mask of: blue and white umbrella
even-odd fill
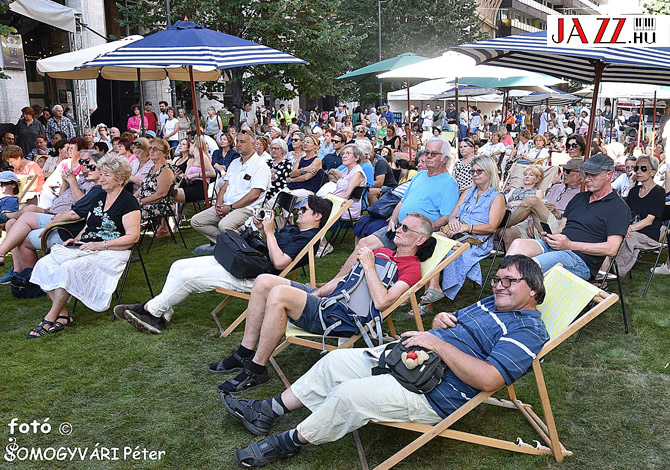
[[[454,49],[475,59],[477,63],[482,63],[505,67],[510,67],[542,73],[564,79],[570,79],[594,84],[593,103],[597,102],[598,90],[601,81],[658,84],[664,85],[670,82],[670,48],[655,47],[645,48],[624,47],[618,48],[585,46],[577,48],[552,47],[547,45],[547,31],[537,32],[499,38],[457,46]],[[585,159],[589,156],[595,113],[591,113],[586,144]]]
[[[219,79],[221,69],[257,65],[286,63],[307,64],[307,62],[289,54],[243,39],[208,29],[202,25],[189,21],[177,21],[174,25],[168,26],[166,30],[158,32],[142,39],[99,56],[79,67],[82,68],[95,67],[105,69],[109,67],[119,69],[131,68],[136,70],[140,82],[143,71],[154,73],[161,69],[167,77],[176,80],[190,80],[194,114],[198,116],[195,81]],[[199,145],[201,166],[205,167],[202,149]],[[207,195],[207,179],[203,177],[203,186]],[[198,136],[202,135],[199,124],[196,128]],[[142,89],[140,84],[140,102],[143,102]],[[209,208],[209,198],[205,203]]]

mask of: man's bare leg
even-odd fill
[[[516,239],[507,250],[507,256],[511,255],[520,254],[530,257],[534,257],[542,254],[542,250],[539,244],[535,240],[525,239]]]
[[[241,343],[244,347],[251,350],[255,349],[261,334],[261,329],[267,312],[268,304],[268,300],[271,292],[276,286],[290,287],[290,281],[284,278],[272,275],[263,274],[257,278],[252,289],[251,297],[246,312],[245,328],[243,339]],[[282,336],[285,330],[285,327],[281,331]]]

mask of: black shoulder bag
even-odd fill
[[[217,241],[214,252],[215,259],[233,276],[239,278],[254,278],[264,273],[270,272],[273,266],[268,256],[250,245],[238,232],[229,229],[217,236]]]
[[[402,345],[401,341],[388,344],[379,359],[377,367],[372,368],[372,375],[390,374],[405,388],[413,393],[424,394],[430,392],[440,384],[445,374],[446,366],[439,356],[435,351],[430,350],[420,347],[414,347],[408,348]],[[419,365],[410,369],[403,360],[403,353],[407,353],[410,359],[416,361],[413,356],[419,356],[423,351],[428,357]]]

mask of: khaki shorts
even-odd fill
[[[529,239],[527,231],[529,220],[533,221],[531,217],[516,225],[516,226],[520,231],[520,239]],[[553,213],[550,213],[547,222],[553,232],[556,232],[560,224],[560,220],[555,217]],[[535,230],[535,239],[540,239],[539,233]]]

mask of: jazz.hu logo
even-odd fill
[[[670,41],[670,16],[635,16],[605,17],[594,15],[586,15],[570,16],[552,15],[547,18],[547,46],[576,48],[585,46],[604,47],[652,47],[667,46]]]

